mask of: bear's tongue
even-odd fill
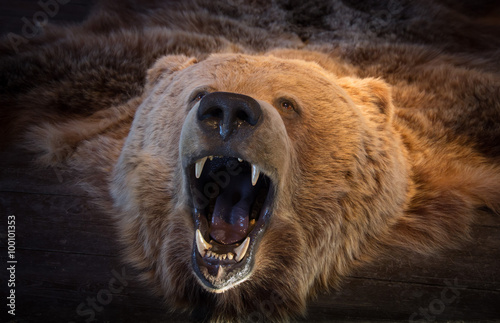
[[[251,206],[256,197],[256,190],[251,184],[251,180],[249,174],[241,174],[236,176],[232,176],[227,186],[223,190],[221,194],[217,197],[211,221],[210,230],[211,237],[216,241],[223,244],[233,244],[244,239],[249,233],[249,224],[250,220]]]

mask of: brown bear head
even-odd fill
[[[268,56],[253,56],[237,54],[216,54],[200,62],[184,56],[168,56],[159,60],[149,72],[145,94],[114,172],[112,191],[122,236],[129,247],[129,258],[171,303],[180,307],[209,305],[220,318],[249,313],[258,308],[258,299],[275,298],[273,318],[304,311],[306,299],[322,288],[334,285],[358,262],[373,255],[407,203],[408,172],[401,143],[391,124],[393,112],[389,87],[380,80],[339,77],[312,62]]]

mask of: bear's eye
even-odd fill
[[[300,116],[301,107],[295,99],[287,95],[285,96],[278,97],[273,101],[273,105],[283,117],[288,118],[294,118]]]
[[[282,101],[280,105],[281,105],[281,108],[285,111],[290,112],[294,110],[295,110],[294,105],[289,101],[285,101],[287,100],[283,101]]]
[[[194,96],[194,97],[193,101],[196,102],[201,101],[201,99],[208,93],[204,92],[200,92],[198,93]]]

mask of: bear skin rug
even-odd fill
[[[141,278],[172,307],[178,310],[209,309],[212,321],[238,321],[256,309],[250,300],[278,295],[280,299],[270,320],[280,321],[305,314],[307,300],[335,286],[354,269],[396,249],[427,255],[458,246],[467,239],[478,208],[500,213],[500,35],[498,27],[481,24],[465,14],[465,2],[454,3],[455,11],[444,2],[408,1],[222,1],[192,0],[188,1],[104,1],[97,4],[88,19],[81,24],[67,27],[48,25],[38,37],[18,44],[5,37],[0,45],[2,142],[14,142],[38,154],[41,165],[64,167],[74,172],[90,197],[117,224],[117,236],[126,249],[124,258],[140,271]]]

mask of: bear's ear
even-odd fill
[[[349,95],[353,102],[361,108],[363,112],[368,113],[372,119],[382,120],[386,122],[390,122],[394,113],[394,108],[392,103],[391,90],[390,85],[380,79],[370,78],[361,79],[348,77],[337,79],[337,82]]]
[[[195,57],[189,57],[182,55],[169,55],[161,58],[157,60],[153,66],[148,70],[147,75],[147,82],[149,85],[153,85],[157,83],[163,76],[168,76],[198,62]]]

